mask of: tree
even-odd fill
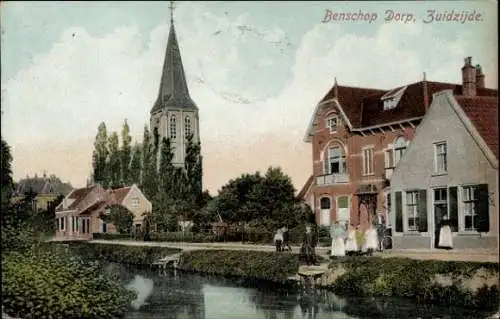
[[[121,176],[122,180],[125,185],[130,185],[134,183],[131,176],[131,169],[132,147],[131,145],[132,139],[130,135],[130,131],[126,118],[122,127],[121,137],[122,139],[121,156]]]
[[[13,189],[12,168],[12,157],[10,151],[10,147],[5,140],[1,137],[1,205],[2,211],[9,204]]]
[[[140,184],[141,170],[142,170],[141,165],[142,160],[141,159],[141,149],[140,144],[136,143],[133,148],[133,152],[131,160],[129,175],[130,179],[130,184]]]
[[[108,139],[106,126],[103,121],[98,127],[98,132],[94,143],[93,162],[93,171],[94,169],[93,178],[94,182],[99,183],[104,187],[108,187],[108,174],[107,161],[109,153],[108,148]]]
[[[116,188],[122,186],[121,173],[120,157],[119,142],[119,138],[117,133],[113,132],[109,138],[108,144],[109,156],[109,187]]]
[[[128,209],[121,205],[111,205],[109,214],[101,214],[100,217],[104,222],[113,224],[115,226],[118,233],[130,233],[132,229],[134,215]]]
[[[201,148],[200,143],[193,140],[193,134],[189,134],[187,137],[186,150],[185,163],[185,167],[187,183],[187,187],[188,193],[193,203],[194,204],[199,201],[202,193],[202,171]]]

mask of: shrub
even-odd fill
[[[412,298],[416,300],[441,304],[466,307],[490,309],[498,306],[498,283],[489,286],[485,285],[473,292],[463,288],[463,282],[470,279],[480,268],[498,281],[498,264],[490,263],[457,262],[426,260],[417,260],[406,258],[377,258],[347,257],[336,260],[329,266],[333,268],[342,267],[346,271],[328,286],[337,293],[343,293],[370,296],[394,296]],[[446,284],[441,283],[436,278],[446,278]]]
[[[151,240],[159,242],[199,242],[201,243],[205,242],[209,242],[222,241],[214,234],[208,233],[176,232],[159,233],[155,232],[156,233],[151,233]]]
[[[272,281],[285,281],[291,276],[297,273],[299,264],[297,255],[271,252],[251,251],[223,250],[201,250],[199,251],[190,251],[183,253],[179,265],[180,269],[184,270],[217,275],[228,276],[235,276],[267,280]]]
[[[132,300],[136,297],[134,293],[127,290],[117,281],[107,276],[96,266],[85,265],[73,260],[66,255],[53,251],[46,251],[40,250],[25,254],[17,253],[9,253],[2,258],[2,304],[4,312],[12,316],[24,318],[66,318],[70,319],[85,318],[123,318],[129,309]]]
[[[103,244],[84,242],[69,242],[69,249],[75,254],[87,260],[94,260],[110,262],[139,266],[143,266],[150,265],[154,262],[166,256],[180,252],[180,249],[164,247],[157,247],[133,246],[114,244]],[[58,243],[54,243],[53,245],[58,245]]]
[[[112,240],[117,240],[130,239],[134,238],[133,234],[129,234],[109,233],[93,233],[92,236],[93,239]]]

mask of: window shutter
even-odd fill
[[[418,195],[418,201],[417,205],[419,221],[418,222],[419,232],[427,232],[428,230],[427,206],[427,200],[426,196],[427,194],[427,190],[419,190]]]
[[[450,224],[452,231],[457,232],[458,230],[458,191],[457,187],[450,187],[449,190],[449,206]]]
[[[396,227],[395,231],[398,232],[403,232],[403,222],[402,203],[402,193],[400,192],[395,192],[395,207],[396,223],[395,227]]]
[[[476,215],[474,221],[474,227],[480,232],[489,232],[490,228],[489,221],[489,203],[488,184],[477,185],[475,189],[475,193],[474,195],[477,200]]]

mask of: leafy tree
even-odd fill
[[[5,140],[1,137],[1,205],[2,211],[9,204],[10,198],[12,194],[13,189],[12,168],[12,157],[10,151],[10,147]]]
[[[130,184],[140,184],[141,170],[141,149],[140,145],[136,143],[133,148],[133,152],[131,160],[130,169],[129,180],[130,178]]]
[[[142,148],[142,157],[143,161],[142,170],[141,188],[144,192],[147,198],[152,199],[155,197],[157,189],[156,176],[157,176],[156,163],[156,154],[154,148],[154,140],[152,141],[150,137],[150,133],[147,126],[145,126],[144,131],[143,143]]]
[[[101,214],[100,217],[104,222],[113,224],[115,226],[118,233],[131,233],[132,229],[134,215],[128,209],[121,205],[111,205],[109,214]]]
[[[132,147],[131,142],[132,144],[132,139],[130,135],[130,129],[126,119],[122,128],[121,136],[122,140],[121,155],[121,176],[123,181],[125,185],[129,185],[133,184],[131,173],[131,169]]]
[[[109,151],[109,184],[112,188],[116,188],[122,186],[121,173],[121,166],[119,144],[119,138],[117,133],[113,132],[109,139],[109,143],[108,147]]]
[[[106,125],[103,121],[98,127],[98,132],[94,143],[93,160],[93,169],[94,171],[93,176],[94,182],[99,183],[104,187],[108,187],[108,174],[107,161],[109,153],[108,148],[108,138]]]
[[[193,203],[197,202],[201,196],[202,192],[202,172],[201,147],[199,142],[195,142],[194,139],[193,134],[189,134],[187,137],[186,144],[185,169],[186,172],[187,186],[188,193]]]

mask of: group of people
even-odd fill
[[[347,255],[350,253],[357,253],[359,252],[371,254],[375,251],[382,251],[383,239],[385,231],[385,224],[382,215],[378,214],[377,218],[374,218],[371,225],[363,231],[360,225],[355,226],[352,224],[342,223],[338,221],[331,227],[330,234],[332,239],[331,250],[331,256],[335,257],[339,257]]]

